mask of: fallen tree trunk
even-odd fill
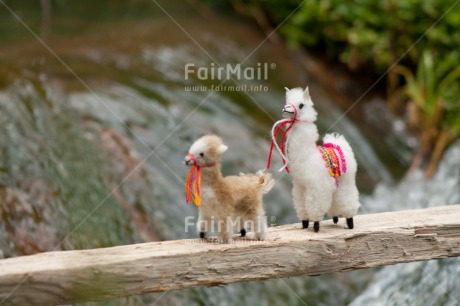
[[[389,265],[400,263],[460,256],[460,205],[355,216],[355,229],[348,230],[342,218],[336,226],[330,221],[322,222],[320,233],[315,233],[310,229],[304,231],[298,223],[270,228],[265,242],[237,239],[231,244],[204,243],[199,240],[181,240],[149,243],[88,250],[51,252],[28,256],[0,260],[0,304],[12,305],[59,304],[111,299],[132,295],[202,286],[214,286],[236,282],[261,280],[304,275],[315,275]]]

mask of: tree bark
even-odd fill
[[[266,241],[253,241],[235,237],[234,243],[229,244],[205,243],[197,239],[156,242],[87,250],[51,252],[0,260],[0,304],[11,305],[51,305],[113,299],[125,296],[203,286],[213,286],[245,281],[255,281],[268,279],[339,272],[409,262],[460,256],[460,205],[355,216],[355,229],[348,230],[342,217],[336,226],[331,220],[322,222],[320,233],[314,233],[312,229],[303,229],[299,223],[269,228]]]

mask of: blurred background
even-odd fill
[[[268,153],[271,127],[281,116],[285,87],[309,87],[319,115],[318,126],[322,134],[332,131],[344,134],[352,144],[359,163],[358,186],[361,192],[362,214],[460,203],[460,66],[460,1],[384,0],[330,1],[156,0],[109,1],[31,0],[0,1],[0,259],[47,251],[94,248],[153,241],[195,237],[197,233],[184,231],[184,217],[197,215],[196,207],[185,205],[183,183],[188,169],[181,163],[192,142],[205,133],[218,133],[230,148],[223,158],[223,173],[227,175],[264,169]],[[456,258],[319,276],[234,284],[220,287],[191,289],[88,304],[93,305],[346,305],[458,305],[460,300],[460,261]],[[274,226],[298,221],[291,203],[289,177],[275,171],[282,165],[276,156],[272,170],[278,181],[275,188],[264,198],[267,215]],[[268,65],[268,78],[260,80],[203,80],[195,74],[186,80],[184,74],[187,63],[202,67],[234,65],[256,68],[259,63]],[[209,89],[218,85],[251,87],[238,91]]]

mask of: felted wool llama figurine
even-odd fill
[[[268,192],[274,185],[274,181],[269,173],[258,172],[257,174],[241,174],[237,176],[231,176],[223,177],[221,173],[220,157],[228,148],[217,135],[208,135],[200,138],[192,145],[185,160],[185,164],[191,167],[185,183],[186,199],[187,203],[194,202],[199,209],[199,219],[197,226],[201,238],[205,238],[208,231],[217,225],[219,243],[227,243],[231,234],[232,226],[239,225],[241,236],[246,236],[245,226],[250,224],[255,234],[255,239],[260,240],[265,239],[267,225],[262,199],[262,195]]]
[[[355,180],[357,165],[353,152],[348,142],[343,136],[336,134],[326,134],[323,140],[323,146],[317,146],[319,136],[316,124],[317,115],[307,87],[306,89],[296,88],[290,90],[286,87],[286,104],[283,109],[283,115],[286,119],[276,122],[272,130],[272,142],[267,167],[270,167],[271,156],[274,145],[282,156],[284,166],[280,171],[284,169],[292,174],[293,182],[293,188],[292,192],[294,205],[298,216],[302,222],[303,228],[308,228],[310,220],[314,222],[314,231],[319,232],[320,223],[326,212],[333,218],[334,223],[338,222],[339,215],[345,217],[349,229],[353,228],[353,218],[356,214],[360,206],[359,195]],[[281,145],[277,145],[276,138],[282,126],[286,127],[281,140]]]

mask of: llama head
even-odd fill
[[[224,145],[221,138],[215,135],[207,135],[200,138],[194,142],[189,151],[189,153],[185,159],[185,164],[189,166],[197,165],[198,166],[213,166],[219,163],[220,156],[229,148],[225,145]]]
[[[296,119],[301,121],[312,122],[316,121],[317,117],[317,113],[313,107],[313,103],[310,96],[308,87],[308,85],[304,91],[300,88],[296,88],[290,89],[286,88],[286,104],[283,109],[283,116],[288,119]]]

